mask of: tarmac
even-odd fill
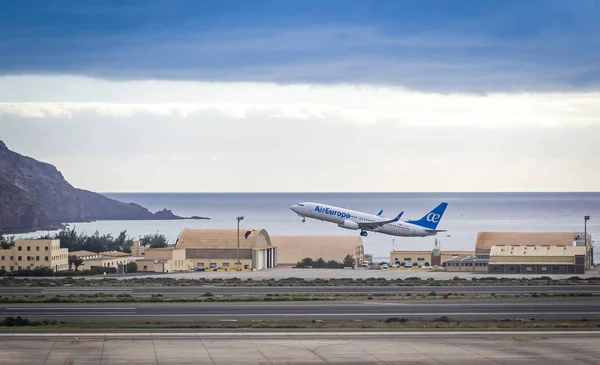
[[[35,332],[0,334],[0,357],[2,363],[14,365],[83,365],[124,364],[257,364],[359,364],[363,365],[382,364],[459,364],[463,365],[514,364],[600,364],[600,331],[492,331],[383,332],[352,332],[319,333],[284,331],[252,332],[208,332],[169,331],[157,333],[145,332],[83,332],[41,333]]]
[[[529,320],[533,317],[537,320],[595,320],[600,319],[600,301],[596,298],[569,298],[554,299],[534,298],[527,299],[455,300],[341,301],[259,302],[153,302],[137,303],[133,302],[111,303],[54,303],[0,304],[0,317],[15,317],[19,316],[33,320],[53,320],[69,322],[170,321],[246,321],[343,320],[383,320],[393,317],[424,320],[433,320],[445,316],[455,320],[493,320],[516,319]]]

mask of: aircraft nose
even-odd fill
[[[300,207],[296,204],[292,205],[291,204],[290,208],[292,211],[297,212],[298,207]]]

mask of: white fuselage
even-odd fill
[[[401,221],[385,224],[375,228],[348,228],[352,225],[344,226],[344,221],[352,221],[360,224],[364,223],[386,221],[391,219],[379,216],[351,210],[330,205],[310,202],[304,202],[293,205],[290,209],[299,215],[299,216],[337,224],[342,228],[370,231],[396,236],[415,237],[422,237],[435,235],[435,232],[431,232],[423,227]]]

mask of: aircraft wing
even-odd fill
[[[383,221],[373,222],[357,222],[359,226],[359,229],[370,229],[374,230],[379,228],[384,225],[390,223],[397,222],[403,214],[403,211],[399,214],[393,219]]]

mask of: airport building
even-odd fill
[[[582,274],[592,267],[592,258],[591,235],[585,240],[582,232],[478,232],[474,256],[459,256],[446,262],[446,271],[459,271],[486,272],[492,274]]]
[[[47,267],[52,269],[56,272],[68,269],[68,249],[60,247],[60,240],[16,240],[15,245],[9,249],[0,250],[0,269],[7,271],[30,270],[39,267]]]
[[[244,229],[240,228],[239,232],[235,229],[185,229],[180,232],[175,247],[184,250],[185,258],[190,262],[190,268],[197,269],[230,269],[235,269],[238,258],[238,241],[239,243],[239,258],[241,265],[241,269],[258,270],[275,267],[277,263],[277,250],[272,243],[269,235],[265,229]]]
[[[483,259],[489,259],[489,273],[505,273],[515,272],[524,273],[531,272],[536,273],[539,268],[539,272],[556,273],[581,271],[575,267],[583,265],[583,270],[589,270],[592,266],[592,254],[591,235],[588,233],[585,240],[583,232],[478,232],[476,247],[476,257]],[[515,266],[517,264],[526,265],[522,271]],[[584,262],[578,264],[578,260]],[[551,267],[553,264],[556,268]],[[541,265],[545,267],[537,267]],[[565,265],[569,267],[561,267]]]
[[[118,274],[126,272],[126,266],[129,262],[136,261],[135,257],[128,253],[113,251],[108,251],[97,253],[89,251],[74,251],[69,253],[69,255],[74,255],[83,260],[83,264],[77,269],[82,270],[88,270],[94,267],[111,267],[116,269]]]
[[[395,266],[396,262],[403,263],[410,263],[414,264],[436,266],[434,265],[442,266],[443,263],[455,257],[473,255],[474,251],[442,251],[438,249],[435,249],[431,251],[392,251],[390,254],[390,264]]]
[[[321,258],[325,261],[335,261],[342,263],[348,254],[355,260],[355,265],[359,265],[365,258],[362,236],[352,236],[272,236],[271,240],[274,246],[277,247],[277,253],[278,265],[291,266],[295,265],[305,258],[310,258],[314,260]]]
[[[192,270],[217,271],[226,270],[236,270],[238,255],[238,237],[239,239],[239,257],[241,270],[262,270],[282,265],[287,266],[293,266],[305,258],[316,260],[320,258],[327,262],[332,260],[342,263],[347,255],[353,257],[357,266],[365,257],[362,238],[358,236],[275,236],[271,237],[265,229],[239,229],[239,237],[236,229],[184,229],[180,233],[174,246],[166,249],[152,249],[141,246],[139,242],[134,242],[132,249],[133,256],[141,256],[137,261],[139,271],[150,271],[163,272]]]

